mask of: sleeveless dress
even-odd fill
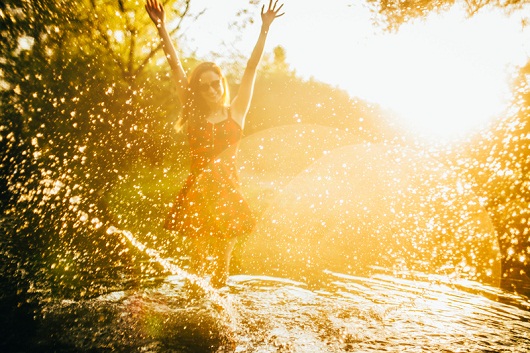
[[[250,233],[255,225],[255,220],[248,204],[241,192],[236,163],[237,151],[242,135],[242,129],[231,117],[229,112],[227,119],[215,124],[206,122],[198,126],[188,127],[188,135],[191,158],[191,169],[183,187],[178,194],[166,219],[164,227],[169,230],[173,230],[184,236],[201,236],[208,235],[227,238]]]

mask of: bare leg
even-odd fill
[[[204,277],[207,271],[207,258],[210,247],[208,243],[208,237],[206,236],[198,235],[198,236],[191,238],[191,244],[190,259],[191,257],[190,266],[190,272],[200,277]]]
[[[190,261],[190,265],[189,272],[193,275],[197,276],[200,280],[204,278],[208,271],[208,262],[207,258],[210,247],[207,236],[199,235],[190,239],[190,247],[189,251]],[[185,278],[185,288],[190,298],[195,298],[202,297],[206,289],[197,279],[191,278]]]
[[[218,288],[225,286],[229,275],[229,271],[230,265],[231,255],[237,240],[236,236],[228,239],[222,238],[215,239],[213,242],[215,258],[215,265],[213,274],[211,282],[213,287]]]

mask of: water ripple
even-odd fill
[[[106,351],[108,347],[117,352],[135,351],[156,352],[448,352],[526,352],[530,350],[530,313],[527,299],[476,283],[444,278],[395,276],[384,273],[367,277],[356,277],[327,271],[325,280],[317,287],[282,278],[258,276],[231,276],[229,287],[213,296],[206,295],[191,298],[185,288],[183,279],[178,276],[168,277],[159,287],[112,293],[87,301],[50,303],[43,318],[41,337],[51,337],[62,343],[60,352]]]

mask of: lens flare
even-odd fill
[[[344,146],[331,149],[330,130],[326,128],[306,127],[311,133],[301,134],[302,126],[293,127],[292,136],[297,136],[296,141],[283,138],[282,145],[275,142],[287,129],[280,131],[270,130],[269,140],[263,135],[257,138],[263,145],[253,153],[260,154],[266,149],[271,159],[269,165],[274,166],[269,174],[281,174],[281,164],[286,163],[291,167],[286,171],[284,184],[269,192],[269,200],[254,234],[241,247],[241,268],[248,273],[276,275],[296,279],[317,280],[324,270],[361,275],[375,266],[400,271],[417,271],[461,277],[496,284],[500,276],[499,252],[495,232],[489,217],[470,188],[445,166],[423,152],[404,147],[381,144],[349,144],[343,138]],[[305,167],[299,157],[307,151],[306,163],[320,153],[321,157]],[[251,177],[251,183],[268,178],[261,170]],[[255,146],[255,141],[250,141],[245,147]],[[294,176],[295,166],[302,169]]]

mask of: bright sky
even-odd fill
[[[447,13],[430,16],[427,20],[406,24],[396,33],[387,33],[373,24],[373,15],[361,1],[343,0],[324,1],[314,0],[285,0],[285,15],[274,22],[265,51],[271,51],[274,46],[281,45],[286,49],[288,63],[303,77],[311,77],[346,89],[351,95],[377,103],[397,113],[409,128],[429,138],[448,140],[480,127],[505,108],[509,90],[508,78],[514,67],[525,63],[530,54],[530,33],[521,26],[521,13],[507,17],[500,12],[484,11],[470,19],[466,18],[463,10],[456,8]],[[260,22],[258,8],[254,8],[256,23],[248,26],[241,34],[229,29],[229,24],[237,20],[236,14],[242,3],[238,1],[194,0],[195,9],[207,8],[207,12],[198,22],[190,24],[186,34],[191,38],[185,46],[203,56],[212,51],[233,50],[223,46],[234,47],[242,54],[249,55],[257,37]]]

